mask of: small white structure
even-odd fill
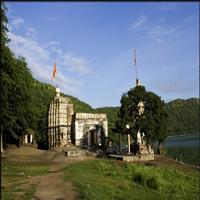
[[[21,144],[32,144],[36,143],[35,137],[33,131],[28,129],[28,130],[25,131],[23,135],[22,134]]]
[[[77,146],[85,147],[86,146],[90,147],[96,145],[100,145],[98,146],[104,145],[105,139],[106,138],[108,137],[108,127],[106,114],[102,114],[82,113],[76,113],[74,119],[74,130],[75,136],[74,134],[75,144]]]
[[[137,135],[137,142],[138,144],[142,144],[142,139],[141,135],[140,130],[138,130]]]
[[[138,112],[139,116],[143,114],[145,109],[144,102],[143,101],[139,101],[138,106],[137,104]]]

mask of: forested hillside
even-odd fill
[[[199,98],[192,98],[185,100],[179,99],[166,103],[165,107],[169,117],[169,122],[168,127],[169,125],[169,131],[168,129],[169,134],[191,134],[195,132],[199,132],[200,124],[199,105]]]

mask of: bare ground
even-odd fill
[[[182,163],[175,160],[169,157],[167,157],[159,155],[155,155],[155,159],[151,161],[149,161],[143,162],[147,165],[150,165],[158,167],[163,167],[174,168],[178,170],[180,170],[184,172],[190,172],[199,171],[199,167],[198,166],[194,166],[186,163]]]
[[[79,199],[79,195],[76,191],[72,183],[68,181],[63,181],[63,174],[62,169],[72,163],[79,162],[90,159],[95,159],[91,157],[84,157],[70,158],[66,157],[63,153],[54,151],[37,150],[39,149],[32,147],[24,147],[18,148],[11,146],[5,153],[5,159],[13,165],[18,163],[22,164],[26,164],[32,165],[36,164],[38,165],[42,164],[49,165],[49,171],[47,175],[29,177],[24,183],[19,181],[19,183],[23,189],[28,188],[32,185],[37,185],[35,194],[33,195],[32,200],[75,200]],[[19,191],[19,195],[16,196],[16,199],[20,199],[21,194]],[[3,183],[3,185],[10,183]]]

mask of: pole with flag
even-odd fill
[[[55,61],[53,71],[52,78],[54,81],[56,74],[57,70],[57,66]],[[58,89],[58,85],[57,83],[57,87]]]
[[[54,80],[54,79],[56,75],[56,61],[54,64],[52,79]]]

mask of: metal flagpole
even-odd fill
[[[136,48],[134,51],[134,63],[136,71],[136,81],[138,79],[137,74],[137,70],[136,57]]]

